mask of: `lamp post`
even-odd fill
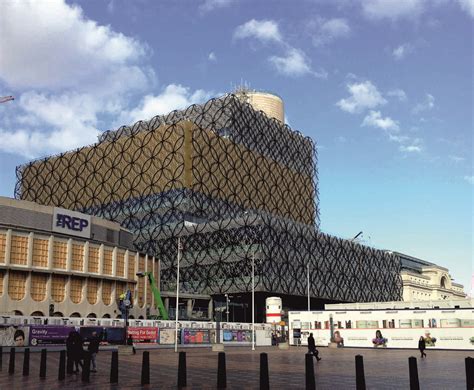
[[[178,324],[179,302],[179,274],[180,258],[182,247],[180,239],[180,237],[178,237],[177,250],[177,267],[176,288],[176,301],[175,322],[175,352],[177,352],[178,344]]]
[[[310,311],[310,265],[308,262],[307,267],[307,295],[308,307],[308,311]]]
[[[255,251],[253,251],[252,256],[252,351],[256,350],[255,349],[255,271],[255,264],[254,266],[255,260]]]

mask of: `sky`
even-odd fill
[[[252,88],[276,93],[284,99],[286,121],[291,127],[312,138],[317,143],[321,221],[321,230],[348,239],[363,231],[361,243],[414,256],[448,268],[453,278],[470,292],[473,272],[473,38],[474,0],[300,0],[296,1],[200,0],[157,1],[147,0],[68,1],[58,0],[20,1],[4,0],[0,2],[0,96],[14,95],[15,100],[0,104],[0,195],[14,197],[15,167],[33,159],[94,143],[101,132],[200,102],[233,90],[238,84],[247,83]]]

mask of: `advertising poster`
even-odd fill
[[[210,337],[209,332],[208,330],[186,329],[185,329],[181,332],[183,332],[183,343],[186,344],[210,344]]]
[[[156,343],[158,339],[158,328],[154,327],[129,327],[127,330],[127,339],[131,337],[134,343]]]
[[[0,327],[0,346],[6,346],[19,347],[28,346],[29,338],[29,326],[11,326],[4,326]]]
[[[106,343],[113,344],[122,344],[124,339],[125,331],[125,329],[121,327],[108,327],[110,328],[105,328],[105,333],[103,337],[103,339],[108,342]]]
[[[175,329],[159,329],[159,344],[167,345],[171,345],[175,344]],[[182,332],[178,330],[178,344],[181,344],[181,340],[180,336]]]
[[[250,342],[252,341],[251,336],[251,331],[247,330],[229,330],[225,329],[223,332],[223,338],[224,342]]]
[[[64,344],[71,331],[75,331],[75,326],[49,326],[41,325],[35,326],[31,325],[30,328],[29,339],[29,343],[31,346],[52,345]]]

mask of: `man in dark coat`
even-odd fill
[[[94,331],[92,334],[92,337],[89,343],[88,350],[90,354],[91,358],[92,368],[91,372],[97,372],[96,367],[96,358],[97,354],[99,351],[100,338],[97,336],[97,332]]]
[[[425,352],[424,351],[426,348],[426,344],[425,340],[423,336],[420,336],[419,343],[418,342],[418,347],[420,351],[421,355],[421,359],[422,358],[427,356]]]
[[[316,349],[315,340],[312,333],[310,333],[310,335],[308,338],[308,353],[312,354],[315,358],[316,356],[317,361],[320,361],[321,359],[319,356],[319,351]]]

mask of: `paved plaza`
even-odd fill
[[[321,348],[322,361],[315,363],[316,379],[316,388],[321,389],[355,389],[355,370],[354,355],[363,354],[367,389],[409,389],[408,356],[418,356],[418,351],[414,350],[335,349]],[[61,388],[106,389],[119,389],[140,388],[142,351],[137,351],[136,355],[122,353],[119,357],[119,385],[109,385],[111,351],[101,351],[98,356],[98,373],[91,373],[90,384],[82,384],[80,375],[68,375],[65,381],[58,382],[59,352],[48,352],[47,379],[39,380],[39,353],[31,353],[30,374],[27,378],[22,376],[23,353],[16,353],[16,372],[12,375],[8,375],[8,365],[9,355],[4,353],[2,371],[0,371],[0,389],[57,389]],[[260,352],[268,353],[270,380],[270,389],[305,389],[305,347],[292,347],[288,350],[280,350],[276,347],[259,348],[254,352],[245,347],[226,348],[227,389],[259,389],[259,376]],[[466,389],[464,358],[473,354],[466,351],[435,351],[427,350],[428,357],[423,360],[418,359],[418,366],[421,389]],[[185,349],[187,360],[187,389],[215,389],[217,385],[217,366],[218,354],[207,348]],[[177,380],[178,354],[169,349],[150,349],[150,388],[169,389],[176,388]]]

